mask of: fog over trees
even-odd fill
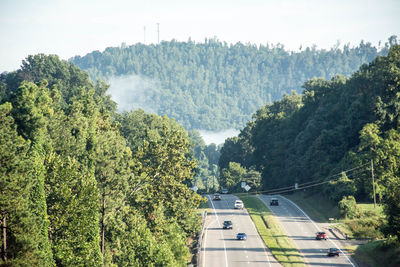
[[[238,43],[230,44],[214,39],[208,39],[203,43],[169,41],[154,45],[135,44],[130,46],[110,47],[101,52],[95,51],[84,56],[77,56],[68,60],[87,72],[93,80],[104,79],[111,83],[111,91],[122,109],[130,110],[139,107],[143,109],[173,118],[187,129],[208,130],[212,131],[243,128],[254,112],[266,104],[280,99],[286,94],[290,94],[293,90],[300,94],[303,90],[302,86],[305,81],[314,77],[329,79],[339,74],[348,77],[364,63],[368,63],[380,55],[386,55],[390,46],[397,41],[393,35],[383,47],[378,48],[364,41],[352,48],[349,44],[337,45],[328,50],[306,47],[296,52],[287,51],[282,44],[255,45]],[[122,88],[120,81],[125,81]]]

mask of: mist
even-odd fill
[[[115,76],[108,79],[107,82],[111,85],[107,92],[107,93],[111,95],[112,100],[118,104],[118,111],[121,112],[135,110],[141,108],[147,113],[153,113],[158,114],[156,106],[152,97],[161,86],[159,82],[137,75],[130,75],[128,76]],[[217,145],[223,144],[227,138],[237,136],[240,131],[236,129],[228,129],[220,131],[197,130],[207,145],[213,143]]]
[[[237,136],[240,132],[240,130],[234,129],[225,129],[227,130],[217,131],[219,132],[204,130],[198,130],[199,133],[207,145],[213,143],[217,145],[223,144],[227,138]]]
[[[111,95],[112,100],[118,104],[118,110],[119,112],[135,110],[141,108],[147,113],[157,113],[157,110],[155,109],[155,105],[152,105],[152,97],[155,92],[155,88],[160,87],[159,83],[151,80],[147,78],[136,75],[131,75],[127,76],[111,77],[106,81],[111,85],[107,92]]]

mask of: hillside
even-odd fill
[[[329,50],[322,50],[315,47],[308,47],[296,52],[287,51],[282,44],[260,46],[238,43],[229,45],[214,39],[207,40],[203,43],[169,41],[154,45],[135,44],[130,46],[110,47],[101,52],[95,51],[82,57],[77,56],[69,60],[83,70],[87,70],[93,80],[104,79],[111,83],[110,91],[119,99],[119,108],[128,110],[140,107],[147,111],[174,118],[188,130],[195,129],[214,130],[242,128],[256,110],[268,103],[278,100],[293,90],[299,93],[303,91],[302,86],[306,80],[316,77],[329,79],[339,74],[349,76],[364,63],[369,63],[377,56],[386,54],[393,40],[380,49],[362,41],[358,46],[352,47],[348,44],[341,47],[339,44]]]
[[[359,212],[355,207],[355,201],[372,201],[375,192],[377,201],[383,204],[388,225],[384,224],[381,229],[388,236],[400,236],[399,216],[400,176],[400,107],[400,45],[394,45],[386,57],[378,57],[369,64],[363,66],[349,78],[338,76],[330,80],[316,79],[307,81],[304,86],[305,92],[300,95],[295,93],[286,96],[281,100],[265,106],[257,111],[253,118],[240,133],[238,137],[230,138],[224,143],[219,161],[221,186],[233,189],[241,181],[247,181],[244,175],[232,178],[231,174],[238,170],[245,174],[247,170],[255,170],[261,173],[261,186],[257,188],[269,193],[280,193],[294,190],[295,184],[309,194],[323,194],[339,205],[342,215],[350,217],[359,217]],[[374,175],[374,188],[372,184],[372,171]]]

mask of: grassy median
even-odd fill
[[[260,235],[269,249],[278,261],[284,266],[306,266],[298,250],[289,239],[272,213],[262,201],[255,196],[248,196],[238,195],[244,203]]]

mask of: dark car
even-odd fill
[[[274,198],[270,200],[270,206],[279,206],[279,202],[278,199]]]
[[[247,240],[247,236],[246,233],[238,233],[237,236],[237,240]]]
[[[214,200],[221,200],[222,199],[220,195],[219,194],[214,194],[213,199]]]
[[[316,240],[323,240],[321,239],[327,240],[327,236],[325,232],[317,232],[316,236]]]
[[[232,221],[226,220],[228,221],[224,221],[223,224],[223,229],[233,229],[233,226]]]
[[[329,248],[327,252],[327,256],[339,256],[340,251],[338,250],[340,249],[334,248]]]

